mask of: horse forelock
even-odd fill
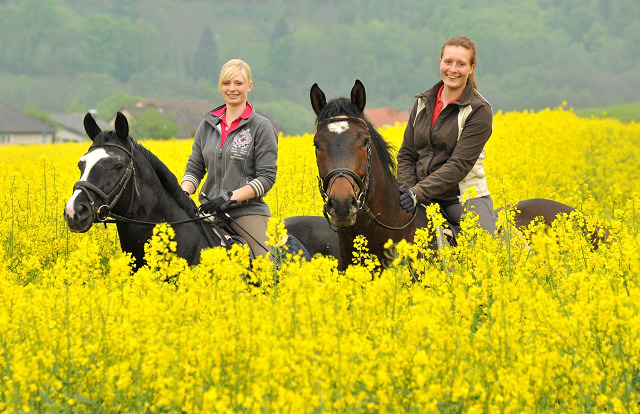
[[[106,144],[116,144],[121,145],[125,148],[130,149],[131,147],[131,142],[135,142],[132,137],[128,137],[124,139],[117,134],[115,130],[108,130],[106,131],[102,131],[95,136],[91,145],[90,149],[97,148],[105,145]]]
[[[341,97],[329,101],[317,116],[316,123],[316,128],[324,122],[329,120],[334,117],[341,116],[345,116],[364,120],[368,127],[369,132],[379,158],[386,171],[395,179],[396,165],[396,161],[391,152],[393,146],[385,140],[371,123],[362,111],[360,111],[348,98]]]

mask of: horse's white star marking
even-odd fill
[[[348,130],[349,126],[347,121],[336,121],[338,122],[333,122],[329,124],[327,126],[330,131],[337,134],[340,134]]]

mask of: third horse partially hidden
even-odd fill
[[[366,237],[370,253],[374,254],[385,263],[384,246],[389,239],[395,242],[402,240],[412,241],[417,227],[426,227],[428,221],[423,207],[414,215],[406,212],[399,203],[399,188],[394,174],[396,165],[388,144],[364,115],[366,100],[365,87],[357,79],[348,98],[340,97],[327,102],[324,92],[315,83],[310,90],[311,105],[317,116],[314,144],[319,175],[319,188],[325,201],[324,213],[330,225],[337,229],[340,251],[339,268],[343,269],[347,267],[353,256],[355,236],[362,235]],[[540,216],[549,226],[559,213],[571,213],[575,208],[552,200],[538,198],[519,201],[514,223],[521,228]]]

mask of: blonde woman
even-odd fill
[[[275,183],[277,167],[277,132],[269,120],[256,112],[248,97],[253,85],[250,67],[241,59],[232,59],[221,68],[219,80],[219,90],[225,103],[206,113],[196,132],[191,152],[181,184],[182,189],[189,194],[194,194],[207,174],[199,194],[200,210],[205,213],[214,213],[226,211],[233,219],[232,229],[247,241],[255,256],[266,254],[265,246],[268,218],[272,213],[263,198]]]

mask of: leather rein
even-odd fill
[[[410,220],[402,226],[396,227],[387,225],[381,222],[377,218],[381,213],[374,213],[366,203],[366,199],[369,187],[371,174],[371,140],[370,134],[367,143],[367,156],[365,174],[362,178],[352,170],[348,168],[336,168],[327,173],[325,177],[318,176],[318,183],[320,192],[324,202],[323,213],[330,227],[334,231],[338,231],[331,223],[327,211],[328,194],[336,179],[342,177],[348,181],[356,195],[356,203],[358,210],[365,211],[369,218],[379,226],[388,230],[402,230],[411,224],[416,217],[417,209],[415,209]],[[341,115],[328,118],[322,121],[322,125],[337,121],[355,121],[360,122],[369,132],[369,125],[363,118]]]

